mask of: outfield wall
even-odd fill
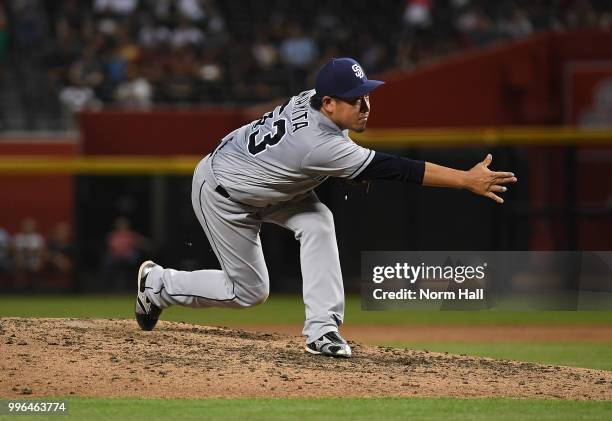
[[[352,275],[362,249],[611,249],[612,243],[603,233],[612,232],[612,131],[601,129],[580,129],[560,125],[582,121],[579,114],[594,110],[601,86],[608,81],[608,64],[612,55],[612,32],[580,31],[567,33],[538,35],[519,42],[468,52],[406,73],[381,75],[388,83],[372,95],[373,109],[367,133],[353,136],[357,142],[369,147],[467,170],[491,151],[494,156],[493,168],[514,170],[521,181],[506,194],[507,201],[503,208],[463,193],[377,182],[367,194],[363,188],[330,181],[317,191],[334,212],[345,274]],[[15,233],[23,216],[37,217],[42,234],[47,234],[57,222],[66,221],[76,227],[84,268],[94,271],[105,248],[105,236],[118,214],[129,216],[135,228],[157,244],[151,254],[165,256],[169,262],[188,265],[217,265],[189,206],[189,176],[196,162],[216,145],[221,137],[276,104],[267,104],[251,108],[217,107],[184,110],[160,109],[149,111],[109,110],[84,112],[80,116],[79,139],[0,138],[0,190],[3,198],[0,225]],[[293,239],[271,228],[264,238],[281,263],[271,269],[276,279],[299,279]]]
[[[3,204],[0,208],[0,226],[12,233],[17,231],[24,217],[31,216],[37,219],[40,231],[47,234],[60,222],[66,222],[73,226],[75,209],[75,180],[73,175],[69,173],[38,173],[29,171],[19,174],[9,171],[0,172],[0,190]],[[78,139],[71,137],[19,137],[0,138],[0,157],[3,161],[17,163],[18,168],[22,166],[21,162],[24,156],[29,160],[43,160],[47,162],[50,158],[55,159],[71,160],[80,155]]]
[[[525,145],[523,137],[513,146],[505,135],[485,130],[481,134],[488,138],[488,142],[447,146],[441,142],[435,147],[388,147],[384,150],[402,155],[467,169],[490,152],[494,154],[493,169],[513,169],[520,181],[504,195],[506,202],[503,207],[465,192],[440,189],[426,189],[400,183],[382,182],[374,183],[369,187],[330,180],[317,189],[317,193],[334,213],[339,247],[348,291],[359,275],[361,250],[562,250],[567,249],[610,250],[610,237],[601,233],[612,232],[612,214],[609,200],[612,189],[612,147],[601,139],[571,143],[564,134],[556,145],[551,139],[539,146]],[[44,235],[57,221],[74,220],[80,274],[77,279],[80,290],[99,291],[105,289],[98,272],[106,251],[106,238],[117,216],[124,215],[130,219],[135,230],[145,235],[152,245],[146,255],[178,268],[217,267],[217,262],[193,213],[190,203],[190,174],[200,156],[147,157],[131,156],[5,156],[0,157],[0,180],[5,197],[17,197],[2,207],[2,225],[14,234],[22,217],[28,215],[37,217]],[[290,292],[299,289],[300,282],[298,245],[290,232],[266,224],[262,237],[271,277],[273,290]],[[461,139],[462,132],[447,132],[447,141]],[[361,142],[368,145],[370,140],[361,137]],[[388,137],[389,145],[398,141]],[[34,188],[42,185],[41,194]]]

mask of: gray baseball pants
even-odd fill
[[[192,202],[195,213],[220,263],[222,270],[180,271],[168,268],[156,267],[148,274],[146,282],[147,295],[153,303],[163,309],[173,305],[193,307],[221,307],[244,308],[263,303],[269,295],[269,279],[259,234],[263,222],[273,223],[293,231],[296,239],[300,242],[300,257],[306,318],[303,333],[310,343],[329,331],[337,331],[344,318],[344,292],[332,212],[317,197],[312,191],[290,201],[262,208],[237,203],[214,190],[218,185],[206,157],[198,165],[194,174],[192,186]]]

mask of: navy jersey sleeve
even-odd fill
[[[406,158],[377,151],[374,151],[374,156],[369,163],[355,178],[355,180],[392,180],[422,184],[423,182],[425,167],[425,162]]]

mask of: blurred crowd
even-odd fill
[[[15,291],[42,291],[59,288],[70,289],[74,287],[75,264],[78,258],[75,248],[71,226],[66,222],[57,223],[46,238],[39,230],[37,222],[33,217],[27,217],[22,220],[19,231],[12,235],[5,229],[0,226],[0,289],[7,289]],[[141,261],[150,248],[149,240],[132,229],[129,219],[120,215],[115,220],[105,239],[104,250],[100,257],[97,283],[100,289],[109,292],[121,292],[132,286],[131,282]]]
[[[20,230],[12,236],[4,228],[0,227],[0,287],[7,287],[17,290],[30,290],[51,287],[64,287],[69,285],[74,267],[74,253],[70,225],[65,222],[58,223],[52,230],[47,239],[38,231],[37,222],[33,217],[25,217],[21,223]]]
[[[217,103],[251,103],[286,96],[312,85],[312,77],[321,64],[332,56],[354,56],[370,74],[394,68],[408,69],[470,47],[480,47],[502,40],[518,39],[539,31],[589,27],[610,28],[612,24],[612,2],[601,0],[439,0],[347,1],[323,0],[315,1],[257,0],[227,1],[205,0],[0,0],[0,67],[6,68],[7,61],[22,69],[22,74],[34,74],[43,79],[42,83],[24,81],[36,92],[25,92],[26,101],[41,108],[41,97],[48,96],[70,111],[106,105],[146,108],[154,104],[184,105]]]

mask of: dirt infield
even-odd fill
[[[232,329],[207,327],[162,321],[154,332],[141,332],[134,321],[124,320],[41,319],[0,318],[0,397],[14,397],[28,395],[33,397],[75,395],[84,396],[179,397],[228,397],[263,396],[267,397],[368,396],[438,396],[485,397],[497,396],[565,399],[612,400],[612,372],[526,363],[352,344],[355,357],[346,361],[305,354],[302,337],[249,332]]]
[[[439,325],[428,326],[424,325],[389,325],[385,326],[375,325],[344,325],[341,332],[345,337],[356,341],[370,343],[393,342],[434,342],[438,341],[471,343],[476,342],[545,342],[556,341],[579,342],[612,342],[612,326],[543,326],[539,325],[531,326],[520,326],[504,325],[500,326],[480,325],[465,326]],[[279,325],[242,325],[243,329],[249,331],[264,331],[293,336],[300,335],[303,326]]]

